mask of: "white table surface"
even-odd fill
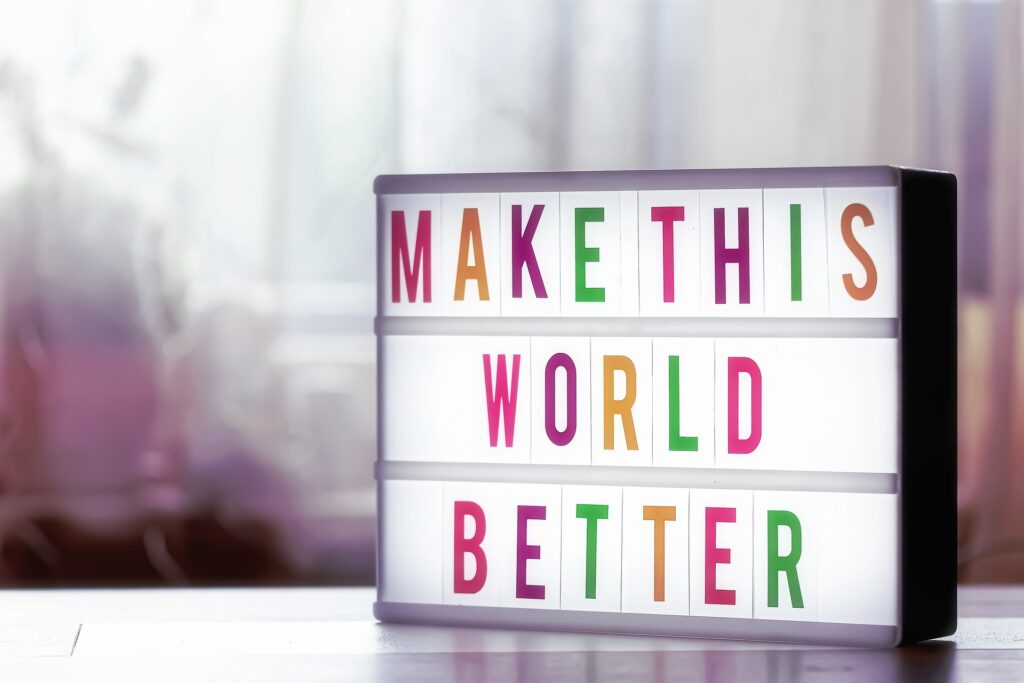
[[[378,624],[371,615],[374,590],[353,588],[50,590],[0,592],[0,680],[95,680],[99,681],[216,680],[294,681],[299,680],[455,680],[459,681],[630,680],[742,681],[931,680],[1024,680],[1024,587],[974,587],[960,589],[960,621],[957,635],[945,641],[892,650],[861,650],[727,641],[444,628]]]

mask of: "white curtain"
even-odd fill
[[[0,3],[0,191],[15,187],[47,160],[34,139],[69,168],[110,179],[118,189],[152,205],[163,220],[169,265],[185,284],[179,302],[185,332],[226,300],[273,320],[268,361],[283,374],[282,432],[292,435],[271,448],[272,456],[322,507],[350,517],[371,514],[373,431],[374,204],[371,183],[378,173],[867,164],[923,165],[953,170],[960,178],[965,283],[961,312],[961,492],[969,551],[980,556],[1016,536],[1024,516],[1020,435],[1012,429],[1019,401],[1015,339],[1021,219],[1021,8],[1017,0],[989,3],[948,0],[500,0],[338,0],[163,2],[25,2]],[[1024,555],[1007,555],[966,565],[970,578],[1024,578]]]
[[[1024,34],[1021,23],[1024,17],[1020,3],[1002,3],[991,10],[995,24],[992,33],[993,90],[990,143],[986,186],[972,185],[989,229],[988,293],[983,297],[963,295],[961,309],[961,428],[966,432],[961,439],[961,483],[966,486],[961,512],[967,524],[961,546],[962,579],[1002,582],[1019,581],[1024,577],[1024,499],[1019,493],[1024,485],[1024,433],[1019,416],[1024,403],[1020,329],[1021,255],[1024,208],[1022,204],[1024,144],[1020,121],[1024,120]],[[978,216],[963,216],[961,242],[972,239]],[[973,146],[966,151],[968,170],[977,151]],[[967,106],[978,105],[967,98]]]

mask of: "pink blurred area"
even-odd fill
[[[1020,301],[1023,53],[1021,3],[956,0],[775,0],[724,3],[707,0],[548,1],[380,0],[133,3],[69,0],[0,4],[0,582],[9,585],[308,583],[370,583],[374,572],[375,347],[374,178],[379,173],[892,164],[951,169],[960,179],[960,577],[966,581],[1024,581],[1024,438],[1017,421],[1023,385]]]

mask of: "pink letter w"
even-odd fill
[[[511,447],[513,442],[520,364],[520,355],[514,353],[511,383],[508,382],[505,354],[499,354],[497,361],[497,377],[493,379],[491,368],[491,358],[489,354],[484,354],[483,358],[486,388],[486,395],[490,437],[490,443],[491,447],[497,447],[499,419],[503,410],[504,415],[505,447]]]

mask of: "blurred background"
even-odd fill
[[[381,173],[895,164],[951,169],[960,179],[960,580],[986,582],[1024,580],[1024,494],[1024,435],[1021,428],[1024,334],[1020,310],[1024,164],[1024,9],[1018,0],[757,0],[548,0],[235,0],[141,2],[0,0],[0,585],[369,583],[373,581],[375,417],[374,177]]]

